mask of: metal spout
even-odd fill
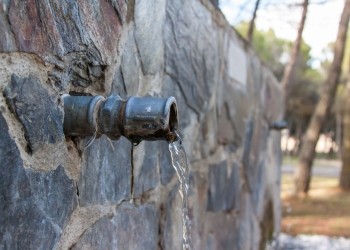
[[[88,136],[105,134],[112,139],[117,139],[121,136],[124,136],[133,142],[138,143],[143,140],[162,140],[173,141],[176,137],[176,131],[178,124],[177,105],[174,97],[164,98],[140,97],[130,97],[126,101],[115,95],[111,96],[106,99],[101,96],[76,96],[64,95],[63,97],[65,114],[64,119],[64,131],[66,135],[75,136]]]
[[[280,121],[275,121],[269,125],[269,128],[273,130],[282,130],[288,128],[288,124],[287,121],[283,120],[278,120]]]

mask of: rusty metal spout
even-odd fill
[[[162,140],[173,141],[176,137],[176,131],[178,124],[177,105],[174,97],[163,98],[143,97],[131,97],[125,100],[116,95],[111,96],[106,99],[101,96],[79,96],[63,95],[65,117],[64,118],[64,131],[66,135],[75,136],[88,136],[105,134],[112,139],[117,139],[121,136],[124,136],[133,142],[137,143],[143,140]]]

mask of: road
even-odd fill
[[[341,168],[341,162],[337,160],[317,160],[314,165],[312,169],[312,175],[314,176],[327,177],[331,177],[338,178],[340,174]],[[285,163],[287,164],[282,164],[282,173],[285,173],[290,174],[294,173],[294,169],[295,165],[293,164]]]

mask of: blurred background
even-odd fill
[[[217,4],[232,26],[255,50],[261,59],[274,73],[284,88],[285,98],[285,118],[288,127],[282,131],[281,146],[283,153],[281,196],[283,203],[283,212],[282,231],[287,235],[297,236],[303,234],[336,237],[350,237],[350,153],[349,149],[350,111],[349,103],[350,73],[350,40],[348,30],[349,1],[337,0],[302,0],[298,1],[282,0],[222,0]]]

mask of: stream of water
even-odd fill
[[[180,182],[180,187],[179,192],[181,196],[182,200],[182,212],[183,228],[182,226],[183,232],[183,240],[182,242],[183,250],[188,250],[192,249],[191,230],[191,225],[188,213],[188,201],[189,179],[189,171],[185,149],[181,139],[177,134],[177,138],[173,142],[169,143],[169,150],[171,154],[172,164],[176,172]]]

